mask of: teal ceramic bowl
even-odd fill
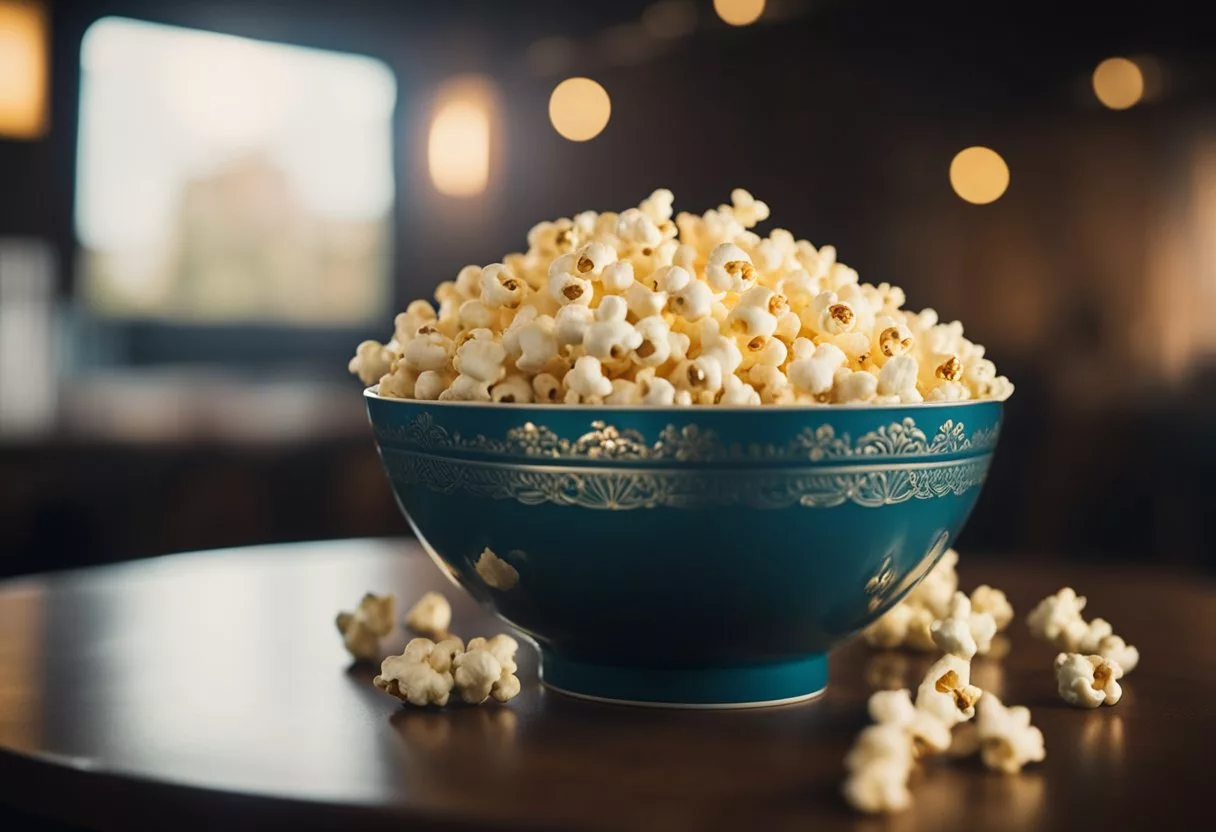
[[[735,707],[785,703],[814,697],[826,687],[828,651],[899,601],[929,570],[958,533],[979,496],[998,437],[1002,408],[997,402],[878,407],[649,408],[445,403],[380,398],[373,387],[364,394],[379,451],[397,500],[420,541],[448,577],[538,643],[542,656],[542,680],[552,689],[589,698],[639,704],[696,707]]]

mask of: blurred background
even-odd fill
[[[231,544],[406,532],[380,470],[348,359],[358,340],[389,336],[393,314],[468,263],[485,264],[523,247],[531,224],[586,209],[623,210],[661,186],[675,190],[678,209],[702,212],[743,186],[771,205],[774,223],[818,244],[832,243],[865,280],[903,285],[912,308],[935,307],[944,320],[959,319],[1017,386],[989,484],[960,544],[965,550],[1216,566],[1216,436],[1216,52],[1216,24],[1176,3],[909,3],[868,0],[618,0],[612,3],[174,0],[0,0],[0,574],[48,570]]]

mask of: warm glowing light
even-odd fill
[[[951,164],[949,173],[951,184],[955,192],[964,200],[976,204],[988,204],[1001,197],[1008,187],[1010,176],[1009,168],[1003,158],[997,152],[985,147],[976,146],[964,149],[955,156]]]
[[[1143,98],[1145,87],[1144,76],[1139,66],[1128,58],[1114,57],[1102,61],[1095,69],[1092,80],[1095,94],[1102,104],[1111,109],[1120,110],[1130,108]]]
[[[604,129],[610,119],[611,103],[608,94],[602,86],[589,78],[577,77],[566,79],[557,85],[550,97],[549,108],[550,119],[557,132],[565,138],[574,141],[585,141],[595,137]]]
[[[0,0],[0,137],[20,139],[35,139],[43,135],[47,127],[48,72],[47,67],[47,19],[43,4],[27,0]]]
[[[492,119],[492,98],[488,83],[482,80],[465,78],[450,82],[440,91],[430,127],[428,141],[428,167],[432,183],[437,192],[448,196],[467,197],[483,193],[488,186],[490,167]]]
[[[763,14],[765,7],[765,0],[714,0],[714,9],[723,21],[732,26],[745,26],[755,22]]]

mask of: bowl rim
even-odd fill
[[[595,413],[600,411],[661,413],[674,412],[737,412],[758,413],[765,412],[780,413],[803,412],[822,413],[863,411],[876,413],[891,412],[907,413],[908,411],[975,407],[983,405],[1002,406],[1007,399],[972,399],[954,402],[927,402],[873,405],[868,403],[852,404],[732,405],[691,405],[687,406],[600,404],[591,405],[581,404],[510,403],[490,402],[426,400],[380,396],[377,383],[364,389],[363,398],[396,404],[409,404],[429,407],[510,412],[514,410],[537,410],[545,412],[576,412]]]

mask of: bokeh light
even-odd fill
[[[493,113],[493,97],[489,83],[483,79],[466,77],[450,82],[440,89],[430,125],[427,148],[429,174],[435,190],[447,196],[462,197],[476,196],[487,189],[490,171]]]
[[[1092,81],[1095,94],[1101,103],[1110,109],[1121,110],[1132,107],[1142,99],[1145,89],[1144,76],[1139,66],[1131,60],[1121,57],[1112,57],[1101,62],[1094,71]]]
[[[719,17],[728,24],[734,26],[745,26],[755,22],[763,14],[765,6],[765,0],[714,0],[714,8]]]
[[[550,97],[549,108],[550,120],[559,134],[572,141],[585,141],[593,138],[603,131],[609,120],[611,111],[611,103],[607,91],[594,80],[583,77],[567,78],[557,85]]]
[[[15,2],[0,0],[0,137],[31,139],[40,137],[46,131],[47,115],[47,20],[44,7],[39,3],[24,1]]]
[[[960,151],[951,162],[949,175],[951,184],[957,195],[966,201],[975,204],[985,204],[993,202],[1002,196],[1008,187],[1010,176],[1009,168],[1003,158],[989,147],[973,146]]]

